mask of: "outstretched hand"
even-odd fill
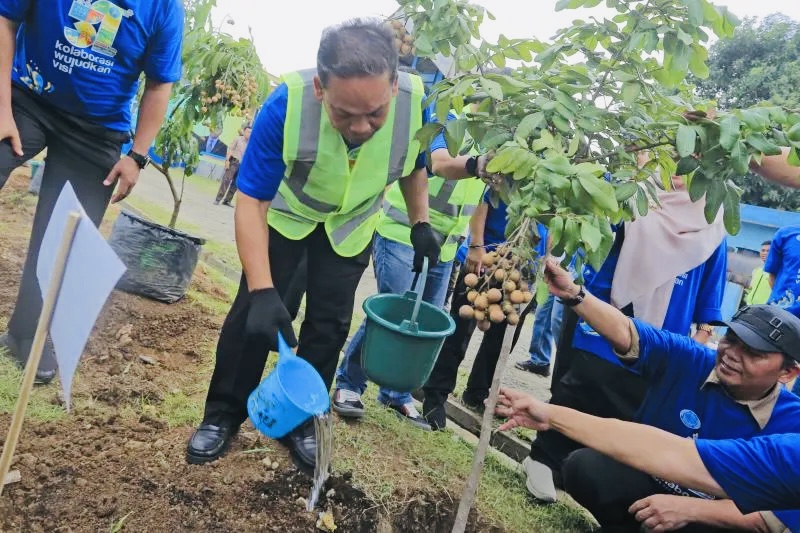
[[[507,418],[506,422],[499,426],[498,430],[505,431],[518,427],[524,427],[540,431],[545,431],[550,429],[549,405],[536,399],[525,393],[509,388],[500,388],[495,414]]]

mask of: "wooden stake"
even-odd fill
[[[82,215],[77,212],[71,212],[68,217],[65,228],[56,258],[50,282],[50,286],[45,296],[37,327],[23,375],[19,396],[0,458],[0,480],[5,480],[9,471],[21,430],[23,421],[37,371],[51,323],[55,307],[63,281],[64,274],[74,238]],[[2,495],[3,483],[0,483],[0,495]]]
[[[515,331],[517,326],[507,326],[497,364],[495,370],[491,387],[483,415],[481,431],[471,472],[460,501],[452,533],[463,533],[466,529],[469,513],[474,504],[482,470],[493,430],[494,411],[499,393],[500,384],[511,350]]]

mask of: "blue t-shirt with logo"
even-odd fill
[[[696,444],[697,452],[710,475],[744,514],[755,512],[765,509],[789,509],[797,507],[800,503],[800,434],[773,435],[746,439],[724,440],[698,440]],[[793,533],[800,532],[800,528],[789,528]]]
[[[648,385],[646,396],[636,416],[636,421],[659,428],[682,437],[698,439],[715,439],[748,438],[760,435],[800,432],[800,398],[781,387],[771,415],[763,430],[747,407],[734,401],[721,385],[713,383],[705,383],[716,363],[716,351],[701,345],[686,336],[658,329],[644,322],[633,319],[640,338],[640,356],[632,367],[641,373]],[[775,514],[789,529],[800,528],[800,511],[784,511]],[[682,495],[705,496],[659,479],[666,489]],[[800,501],[795,507],[800,509]]]
[[[727,245],[724,239],[720,245],[705,262],[686,273],[677,277],[663,325],[663,329],[683,335],[689,335],[692,323],[708,323],[721,320],[721,309],[725,283],[727,259]],[[611,286],[619,257],[619,253],[624,235],[624,229],[620,227],[615,245],[599,271],[595,272],[587,284],[587,290],[604,302],[611,302]],[[592,329],[585,321],[580,320],[576,328],[573,340],[574,347],[594,354],[618,366],[624,366],[615,355],[609,343]]]
[[[149,78],[161,82],[175,82],[181,78],[181,53],[184,24],[183,4],[180,0],[50,0],[3,0],[0,4],[0,15],[19,23],[12,75],[13,83],[28,89],[58,109],[80,116],[90,122],[118,131],[129,131],[131,127],[131,104],[137,92],[141,72]]]
[[[237,186],[240,191],[248,196],[263,201],[273,201],[280,184],[285,176],[286,167],[283,156],[284,129],[288,103],[288,87],[282,83],[267,97],[254,123],[250,139],[237,176]],[[416,169],[425,168],[426,162],[424,150],[416,160]],[[430,115],[427,108],[421,111],[423,124],[428,123]],[[349,146],[351,159],[355,159],[359,146]]]
[[[765,272],[772,274],[776,277],[768,303],[788,307],[794,304],[800,303],[800,226],[789,226],[779,229],[773,238],[771,247],[764,268]]]

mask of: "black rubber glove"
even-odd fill
[[[413,272],[422,272],[423,260],[426,256],[429,261],[429,269],[437,264],[440,253],[440,245],[434,233],[432,228],[428,222],[417,222],[411,229],[410,238],[414,251]]]
[[[250,292],[250,306],[246,323],[246,335],[266,343],[271,351],[278,351],[278,333],[280,332],[287,344],[292,347],[298,346],[292,324],[292,320],[275,287],[257,290]]]

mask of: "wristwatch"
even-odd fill
[[[131,149],[125,154],[136,162],[140,169],[144,169],[150,162],[151,160],[149,156],[140,154],[136,152]]]
[[[477,176],[477,168],[478,156],[472,156],[465,162],[465,169],[468,174],[472,176]]]
[[[586,296],[586,292],[584,286],[581,285],[577,294],[575,297],[568,299],[560,299],[560,301],[564,306],[569,307],[573,307],[583,302]]]

